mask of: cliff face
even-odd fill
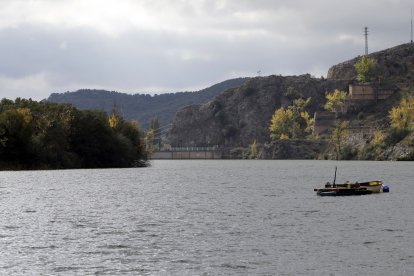
[[[381,51],[369,54],[369,57],[375,60],[378,65],[376,74],[379,78],[380,81],[391,81],[395,83],[410,81],[414,72],[414,44],[408,43]],[[332,80],[333,79],[352,80],[356,79],[356,71],[353,65],[359,61],[360,57],[357,57],[353,59],[336,65],[331,67],[328,72],[327,78]]]
[[[310,115],[316,110],[321,110],[323,105],[326,91],[331,91],[336,88],[346,89],[346,81],[314,79],[309,75],[284,77],[280,76],[258,77],[250,80],[240,87],[228,90],[217,96],[214,100],[202,105],[194,105],[184,108],[177,112],[171,129],[167,135],[167,142],[176,147],[212,146],[217,145],[228,147],[247,147],[255,140],[259,143],[269,142],[269,133],[268,129],[271,118],[276,109],[282,106],[290,105],[294,99],[300,97],[304,98],[312,97],[312,103],[310,107]]]

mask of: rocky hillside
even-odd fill
[[[225,91],[210,102],[200,105],[194,105],[183,108],[175,116],[172,127],[167,136],[167,140],[173,147],[188,146],[209,146],[218,145],[226,147],[246,147],[255,140],[259,143],[263,143],[269,141],[269,133],[268,129],[271,117],[276,109],[282,106],[290,105],[294,99],[312,97],[312,103],[310,107],[311,114],[317,110],[321,110],[324,102],[325,92],[336,88],[345,89],[347,85],[347,81],[326,80],[313,78],[309,75],[283,77],[279,76],[259,77],[247,81],[243,86]]]
[[[376,74],[378,77],[378,81],[389,82],[399,85],[406,85],[414,80],[414,44],[408,43],[381,51],[369,54],[369,57],[375,60],[378,65]],[[360,57],[357,57],[353,59],[331,67],[328,72],[327,78],[331,80],[333,79],[352,80],[356,79],[356,71],[353,65],[359,61]]]
[[[60,103],[69,103],[80,109],[101,109],[110,114],[115,104],[122,114],[125,119],[138,120],[143,128],[147,128],[151,119],[156,116],[159,118],[159,122],[161,126],[171,123],[175,114],[179,109],[189,105],[207,102],[227,89],[238,87],[246,82],[248,78],[238,78],[225,81],[214,85],[208,88],[195,92],[187,92],[169,93],[151,96],[147,94],[137,94],[133,95],[111,91],[99,90],[89,90],[85,89],[74,92],[58,93],[52,93],[46,101]]]
[[[188,106],[178,111],[174,119],[172,127],[167,135],[167,143],[174,147],[187,146],[211,146],[218,145],[224,148],[247,148],[255,140],[260,144],[264,144],[262,158],[304,158],[315,158],[322,155],[326,156],[322,147],[327,143],[313,143],[285,142],[269,144],[270,140],[268,129],[271,117],[276,109],[291,104],[294,99],[312,97],[312,104],[307,112],[312,115],[314,111],[323,110],[323,106],[326,101],[325,96],[326,91],[330,92],[336,89],[348,91],[348,84],[355,81],[356,77],[354,66],[360,57],[353,59],[329,68],[328,79],[321,79],[313,78],[309,75],[295,76],[280,76],[258,77],[247,81],[243,86],[229,90],[219,95],[213,100],[205,104]],[[414,44],[405,44],[389,49],[368,55],[378,63],[376,75],[378,84],[386,83],[396,85],[401,89],[411,90],[414,70]],[[400,98],[398,93],[385,101],[367,106],[353,114],[347,114],[346,119],[360,126],[384,126],[384,122],[388,122],[388,110],[399,103]],[[305,154],[297,154],[301,151]],[[297,148],[299,143],[301,149]]]

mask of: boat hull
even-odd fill
[[[340,188],[336,189],[320,189],[317,191],[317,195],[320,196],[348,196],[361,195],[365,195],[373,193],[372,191],[367,189],[361,188],[356,189],[348,188]]]

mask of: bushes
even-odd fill
[[[111,128],[107,114],[102,111],[94,111],[88,110],[80,111],[69,105],[38,102],[20,99],[15,101],[3,100],[0,104],[0,169],[10,168],[19,169],[29,169],[48,168],[52,169],[73,168],[91,168],[128,167],[132,166],[136,160],[145,159],[145,151],[141,144],[141,132],[137,125],[119,118],[115,128]]]
[[[385,139],[385,144],[388,145],[394,145],[401,141],[402,140],[410,133],[409,130],[405,129],[399,129],[391,128],[388,134]]]

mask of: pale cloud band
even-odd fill
[[[370,26],[370,51],[379,50],[409,41],[411,1],[384,0],[368,1],[316,1],[299,0],[295,1],[245,0],[151,0],[73,0],[69,1],[41,0],[2,0],[0,12],[0,86],[0,98],[30,97],[40,99],[47,97],[50,93],[83,88],[103,88],[125,92],[146,92],[177,91],[199,89],[231,77],[255,75],[259,69],[263,74],[297,74],[310,73],[318,77],[326,72],[331,65],[363,53],[363,27]]]

